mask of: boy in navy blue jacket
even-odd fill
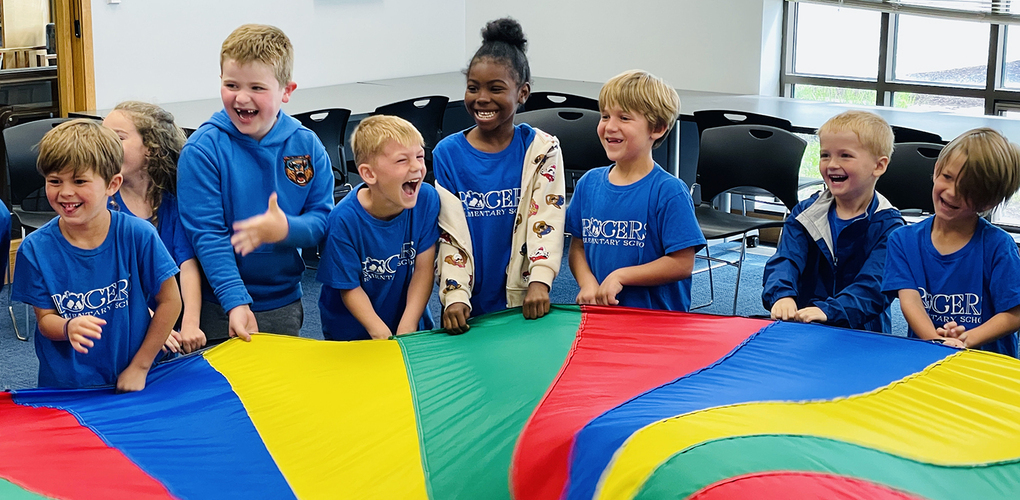
[[[831,325],[887,333],[891,332],[890,298],[881,291],[888,235],[903,224],[901,213],[874,189],[878,179],[886,170],[894,143],[892,130],[882,117],[866,111],[847,111],[830,119],[819,129],[820,151],[819,169],[826,186],[825,190],[798,204],[786,219],[777,251],[767,263],[764,272],[763,305],[770,310],[773,319],[826,323]]]
[[[212,344],[233,335],[246,339],[256,330],[297,336],[303,321],[300,279],[305,266],[298,249],[316,246],[324,237],[327,217],[333,205],[332,196],[333,176],[327,153],[315,134],[280,110],[297,86],[291,79],[294,49],[285,34],[276,27],[261,25],[243,25],[228,36],[221,49],[221,96],[224,107],[192,135],[180,154],[178,180],[182,222],[191,239],[208,284],[204,286],[201,325]]]

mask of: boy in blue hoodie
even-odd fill
[[[887,122],[876,114],[864,111],[847,111],[829,119],[818,131],[820,146],[819,170],[826,186],[825,190],[798,204],[787,217],[776,253],[767,262],[763,276],[764,286],[762,301],[774,319],[824,323],[836,326],[887,333],[891,332],[890,298],[881,291],[888,235],[903,224],[902,216],[875,188],[878,179],[886,170],[894,143],[893,132]]]
[[[300,279],[305,266],[298,249],[316,246],[324,238],[327,217],[333,205],[332,195],[333,177],[327,153],[315,134],[280,110],[297,86],[291,79],[294,47],[280,29],[264,25],[243,25],[228,36],[221,48],[221,96],[224,107],[190,137],[179,158],[178,180],[182,222],[191,239],[205,276],[201,325],[211,344],[235,335],[248,341],[250,333],[261,331],[298,336],[303,319]]]

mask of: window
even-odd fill
[[[1020,117],[1020,0],[787,0],[784,64],[782,82],[784,96],[815,101],[886,106],[923,111],[935,111],[974,115],[997,114],[1014,118]],[[1020,194],[994,212],[994,220],[1020,226],[1020,199]],[[801,175],[809,175],[811,161],[817,169],[817,153],[814,159],[805,154]]]

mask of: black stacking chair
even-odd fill
[[[350,191],[351,187],[344,150],[346,129],[351,113],[350,109],[336,108],[329,108],[292,115],[306,127],[313,131],[325,147],[331,163],[335,181],[334,194],[334,201],[338,201]]]
[[[463,100],[449,101],[444,113],[441,134],[442,138],[460,132],[474,126],[475,121],[465,108],[465,104]]]
[[[531,93],[527,100],[522,106],[522,112],[553,108],[571,108],[586,109],[596,111],[600,111],[597,99],[571,94],[556,92],[548,92],[544,91]]]
[[[891,127],[894,134],[894,141],[896,144],[905,143],[924,143],[945,144],[941,136],[937,134],[916,129],[892,125]]]
[[[432,184],[434,178],[432,171],[432,151],[437,143],[441,138],[444,117],[449,99],[445,96],[424,96],[377,107],[373,115],[385,114],[398,116],[412,123],[423,136],[425,143],[425,156],[426,166],[428,170],[425,181]]]
[[[765,228],[782,227],[784,220],[770,220],[732,213],[715,208],[711,201],[720,194],[750,187],[759,189],[769,196],[778,198],[788,211],[798,203],[798,177],[800,164],[807,142],[791,132],[779,128],[761,125],[734,125],[707,129],[702,132],[698,164],[698,183],[703,201],[695,210],[699,224],[706,239],[711,240],[740,236],[740,257],[735,261],[713,258],[707,246],[705,257],[699,257],[707,260],[710,280],[710,302],[695,308],[705,307],[714,301],[714,285],[711,272],[714,267],[728,264],[737,268],[736,287],[734,293],[733,314],[736,314],[742,264],[744,260],[748,233]]]
[[[905,215],[921,216],[934,213],[934,206],[932,196],[934,166],[943,146],[936,143],[897,143],[886,171],[877,181],[876,190],[884,196]]]
[[[557,137],[560,143],[564,164],[566,192],[572,193],[577,180],[587,171],[593,168],[610,165],[611,161],[607,157],[596,130],[601,118],[600,112],[587,109],[569,108],[548,108],[539,110],[516,113],[515,123],[527,123]]]

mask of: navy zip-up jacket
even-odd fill
[[[816,306],[825,314],[829,325],[887,333],[891,333],[891,297],[881,292],[888,234],[905,223],[900,212],[876,192],[865,216],[855,220],[842,230],[837,241],[833,243],[828,214],[835,201],[831,193],[826,190],[798,204],[786,220],[776,253],[767,262],[763,275],[763,306],[770,311],[775,302],[784,297],[794,297],[798,308]]]

